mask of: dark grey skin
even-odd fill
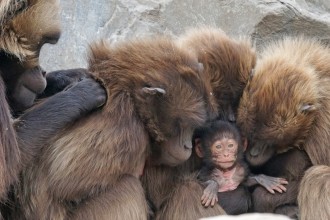
[[[35,106],[21,116],[15,121],[14,125],[18,138],[18,144],[25,158],[22,164],[27,164],[44,145],[48,143],[49,139],[51,138],[70,123],[83,116],[87,113],[103,105],[106,100],[106,92],[100,84],[91,79],[85,79],[76,83],[66,90],[60,92],[48,98],[39,104]]]
[[[45,76],[47,82],[47,86],[46,88],[38,98],[43,98],[51,96],[65,89],[69,86],[82,80],[86,78],[90,78],[90,74],[87,69],[81,68],[76,68],[74,69],[58,70],[56,71],[48,72]]]

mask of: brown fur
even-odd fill
[[[330,149],[329,145],[330,139],[329,129],[330,121],[330,49],[317,41],[301,37],[299,38],[286,38],[269,46],[261,53],[261,57],[256,66],[254,76],[247,86],[243,94],[240,104],[238,118],[238,123],[242,130],[249,139],[251,146],[264,146],[257,156],[253,156],[248,153],[247,156],[248,161],[254,165],[261,165],[276,152],[285,150],[289,147],[294,146],[305,150],[310,158],[313,164],[321,164],[330,165]],[[270,149],[275,149],[268,152],[266,151]]]
[[[298,196],[298,201],[300,212],[300,220],[321,219],[330,219],[330,206],[329,208],[330,200],[330,166],[320,165],[318,166],[314,166],[307,170],[300,184],[300,188]]]
[[[59,17],[59,6],[57,0],[36,0],[30,1],[26,10],[25,10],[6,22],[1,28],[0,48],[7,53],[12,55],[18,58],[27,69],[39,65],[39,52],[43,43],[54,36],[58,36],[60,32]]]
[[[217,204],[213,207],[206,208],[202,206],[200,200],[203,193],[203,188],[196,180],[197,177],[196,174],[188,174],[181,177],[177,183],[171,191],[167,196],[167,200],[161,210],[157,213],[156,220],[186,219],[196,220],[203,217],[207,217],[221,215],[225,214],[225,211]]]
[[[6,193],[10,184],[17,180],[17,176],[19,168],[19,164],[20,156],[18,146],[16,140],[16,135],[12,125],[12,121],[7,102],[5,92],[5,86],[0,76],[0,200],[6,197]]]
[[[253,191],[252,195],[252,199],[254,207],[253,211],[258,212],[265,212],[276,213],[286,215],[292,218],[297,218],[298,213],[297,194],[298,196],[299,185],[305,171],[311,166],[311,162],[308,157],[308,155],[303,151],[295,148],[288,151],[274,156],[265,164],[257,169],[252,170],[255,173],[260,173],[265,174],[269,176],[281,177],[286,179],[289,183],[286,185],[286,189],[285,193],[281,193],[271,194],[262,187],[258,187]]]
[[[39,51],[42,45],[40,36],[44,36],[44,32],[50,31],[50,26],[55,25],[52,22],[53,16],[57,11],[57,5],[51,4],[50,1],[43,0],[35,1],[29,1],[29,6],[26,10],[22,11],[27,5],[27,1],[19,1],[1,0],[0,7],[0,53],[1,65],[0,72],[1,76],[0,83],[0,90],[1,108],[0,113],[1,117],[0,122],[0,134],[1,138],[0,142],[0,199],[4,198],[10,184],[17,180],[18,173],[22,165],[20,159],[22,159],[16,140],[16,135],[12,126],[12,121],[6,96],[6,86],[4,80],[11,77],[17,79],[26,68],[33,67],[38,61]],[[8,56],[12,57],[12,62],[17,68],[10,67],[8,71],[4,71],[2,67],[7,65],[7,59],[2,56]],[[54,29],[58,32],[58,26]],[[13,72],[19,69],[21,72]],[[20,59],[23,63],[18,62]]]
[[[236,113],[238,106],[239,100],[242,94],[252,70],[254,68],[256,61],[256,57],[255,52],[248,39],[234,40],[227,36],[222,30],[215,28],[205,28],[191,29],[189,30],[178,39],[178,44],[185,48],[189,49],[196,53],[200,62],[204,65],[204,69],[205,81],[209,83],[209,91],[213,94],[219,115],[220,119],[235,121]]]
[[[145,196],[136,178],[141,172],[147,157],[151,151],[166,151],[166,143],[174,143],[173,148],[178,151],[180,146],[172,140],[181,139],[182,132],[193,129],[206,121],[208,113],[204,97],[208,97],[203,83],[199,77],[197,60],[187,51],[177,48],[171,40],[161,37],[156,39],[148,39],[116,44],[111,46],[103,42],[93,46],[90,58],[90,70],[96,79],[101,81],[107,90],[108,99],[103,109],[92,114],[78,121],[58,136],[45,147],[37,163],[27,169],[23,178],[23,188],[19,195],[24,215],[28,219],[63,219],[69,216],[81,219],[147,219],[147,202],[140,199]],[[165,94],[158,92],[152,93],[147,89],[154,87],[164,89]],[[169,152],[160,156],[160,161],[165,157],[171,157]],[[122,175],[129,175],[126,179]]]
[[[221,30],[213,28],[203,28],[190,30],[177,39],[176,43],[181,47],[188,49],[197,55],[199,61],[203,63],[204,69],[202,76],[208,92],[212,94],[209,108],[218,112],[218,117],[229,119],[233,117],[227,117],[236,112],[235,102],[238,102],[239,97],[243,90],[255,62],[255,53],[253,49],[246,40],[238,41],[233,40],[224,34]],[[200,160],[194,152],[192,157],[185,163],[175,168],[169,167],[147,168],[142,178],[143,185],[150,200],[155,206],[155,214],[157,219],[196,219],[207,216],[220,215],[225,213],[223,209],[217,204],[214,208],[204,208],[201,203],[202,189],[195,175],[190,173],[200,168]]]
[[[26,8],[28,4],[28,0],[1,0],[0,5],[0,27],[17,14]],[[0,34],[1,36],[1,32],[0,30]]]

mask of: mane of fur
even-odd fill
[[[256,61],[255,51],[251,44],[249,39],[243,38],[236,40],[229,37],[220,29],[208,27],[189,29],[184,35],[180,36],[176,43],[182,47],[187,48],[197,54],[198,60],[204,65],[204,76],[210,83],[210,89],[214,96],[217,104],[219,113],[221,114],[226,112],[229,105],[233,105],[231,106],[235,112],[240,98]]]
[[[199,124],[206,119],[208,112],[201,109],[208,110],[207,105],[203,98],[207,96],[205,86],[198,73],[198,64],[196,59],[187,51],[179,48],[173,43],[171,39],[160,37],[154,40],[140,40],[110,45],[103,42],[95,44],[91,47],[90,65],[90,70],[96,74],[96,77],[102,80],[106,88],[112,88],[108,95],[109,103],[113,107],[113,101],[119,93],[125,92],[133,99],[138,113],[153,137],[158,141],[165,140],[164,128],[160,129],[159,124],[166,126],[166,123],[172,124],[171,122],[159,123],[163,119],[159,118],[154,118],[153,108],[159,108],[156,102],[152,108],[145,108],[150,101],[142,91],[142,87],[156,87],[164,89],[167,94],[163,95],[169,98],[168,103],[173,103],[169,107],[166,103],[166,113],[168,118],[179,118],[183,124]],[[190,118],[194,115],[194,119]],[[163,112],[163,109],[158,110]],[[202,90],[202,96],[200,95]]]

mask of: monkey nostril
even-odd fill
[[[41,72],[43,77],[44,76],[45,78],[46,73],[47,72],[43,70]]]
[[[184,148],[187,149],[192,149],[192,144],[190,145],[184,144]]]
[[[255,157],[259,155],[260,151],[261,150],[257,147],[252,147],[249,152],[251,156],[254,156]]]

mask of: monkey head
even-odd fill
[[[217,104],[219,119],[229,121],[235,122],[239,101],[250,75],[251,71],[255,67],[256,58],[255,51],[248,39],[235,40],[229,37],[221,30],[217,28],[195,28],[190,30],[178,39],[177,42],[180,46],[192,50],[197,56],[199,61],[203,64],[204,68],[203,75],[204,79],[208,84],[210,92],[213,96]]]
[[[0,40],[0,60],[1,58],[0,69],[1,75],[6,85],[10,107],[16,111],[24,110],[32,105],[36,96],[44,90],[46,86],[45,73],[39,66],[39,56],[41,48],[45,43],[49,43],[53,44],[57,42],[60,36],[60,30],[58,12],[58,5],[57,0],[30,0],[26,9],[16,14],[3,25],[0,30],[1,39]]]
[[[196,127],[200,126],[208,120],[216,116],[216,112],[211,111],[208,107],[209,94],[207,93],[204,82],[200,77],[200,72],[202,67],[194,56],[184,49],[177,47],[173,41],[165,37],[161,37],[151,40],[146,39],[125,42],[121,44],[116,42],[116,46],[108,45],[102,43],[92,47],[92,57],[90,61],[90,71],[103,81],[104,86],[108,92],[108,102],[104,108],[111,108],[111,104],[112,96],[116,96],[120,93],[129,95],[135,107],[135,111],[139,118],[143,123],[146,131],[150,138],[151,152],[151,158],[150,160],[158,164],[163,164],[174,166],[186,161],[190,157],[192,150],[192,139],[193,131]],[[117,88],[119,84],[121,88]]]
[[[236,165],[237,161],[242,160],[243,156],[243,147],[239,131],[235,126],[229,122],[218,120],[216,121],[208,122],[207,124],[195,130],[194,137],[198,138],[199,146],[199,150],[204,153],[202,155],[203,162],[207,165],[211,167],[215,167],[221,170],[227,170],[232,168]]]
[[[272,157],[275,153],[283,151],[290,147],[294,146],[299,147],[302,143],[307,135],[315,118],[315,111],[318,107],[318,98],[316,80],[316,75],[313,70],[305,67],[301,67],[287,60],[282,55],[275,57],[266,57],[258,61],[254,74],[245,89],[239,105],[237,122],[243,134],[248,140],[248,148],[246,156],[249,163],[254,166],[262,165]]]

